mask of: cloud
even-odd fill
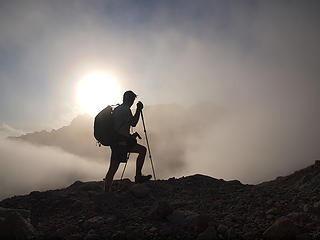
[[[99,181],[104,177],[106,169],[106,164],[94,162],[87,159],[76,156],[51,147],[44,147],[34,146],[26,143],[9,141],[1,137],[0,142],[0,153],[1,157],[0,162],[0,199],[14,195],[25,194],[35,190],[46,190],[55,189],[61,187],[65,187],[77,180],[87,181],[92,180]]]
[[[223,109],[210,103],[204,103],[186,107],[179,105],[168,105],[146,106],[144,113],[148,136],[157,177],[161,179],[168,178],[172,176],[180,176],[201,173],[218,178],[231,179],[238,179],[245,183],[256,183],[272,179],[280,175],[284,175],[311,164],[319,155],[316,141],[318,134],[312,125],[305,125],[306,114],[302,115],[304,121],[299,117],[300,111],[289,113],[297,118],[288,121],[288,117],[278,113],[274,109],[256,108],[231,110],[227,108]],[[70,125],[49,132],[45,131],[27,134],[18,138],[37,145],[54,146],[81,157],[86,157],[91,162],[105,163],[107,157],[107,165],[110,154],[109,147],[98,148],[92,141],[92,118],[86,115],[82,115],[73,120]],[[135,169],[135,154],[132,154],[125,175],[133,180]],[[146,146],[145,139],[141,121],[134,131],[138,131],[144,138],[139,142]],[[150,161],[147,156],[145,162],[144,173],[151,173]]]
[[[21,130],[16,129],[12,127],[5,123],[2,123],[0,126],[0,137],[16,136],[20,136],[21,135],[25,133]]]

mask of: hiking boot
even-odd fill
[[[142,175],[140,176],[135,176],[135,183],[141,183],[149,181],[152,177],[152,175],[148,175],[146,176]]]
[[[111,192],[111,187],[109,188],[106,183],[106,178],[103,178],[104,183],[103,190],[105,192]]]

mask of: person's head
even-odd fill
[[[137,95],[132,91],[130,90],[128,91],[126,91],[123,95],[123,103],[129,105],[130,107],[132,106]]]

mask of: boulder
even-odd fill
[[[150,189],[144,184],[135,184],[130,188],[130,192],[137,198],[142,198],[146,197],[150,193]]]
[[[223,235],[225,235],[228,230],[228,227],[222,224],[219,224],[217,229],[218,233],[219,233]]]
[[[90,192],[88,191],[95,192],[100,192],[103,190],[103,186],[102,182],[93,181],[87,182],[82,182],[78,180],[79,181],[76,181],[68,187],[67,186],[67,191],[72,192]]]
[[[304,212],[294,212],[290,213],[286,216],[294,222],[297,223],[304,223],[311,220],[310,219],[310,218],[308,214]]]
[[[7,213],[11,212],[15,212],[20,214],[24,219],[30,219],[31,213],[29,210],[23,209],[18,209],[6,208],[0,207],[0,216],[6,216],[7,214]]]
[[[98,235],[95,231],[96,230],[91,229],[87,234],[85,238],[83,239],[88,240],[100,240],[101,238],[102,237]]]
[[[26,219],[21,215],[27,216],[29,211],[25,210],[15,209],[0,208],[0,239],[21,239],[21,240],[34,238],[36,234],[35,230],[31,224],[28,219]]]
[[[197,240],[214,240],[218,239],[217,233],[216,229],[212,226],[209,226],[206,230],[202,232],[198,235]]]
[[[284,239],[294,239],[299,233],[299,232],[296,225],[289,218],[285,216],[283,216],[278,219],[267,229],[265,231],[262,236],[267,239],[273,240],[273,239],[277,240]]]
[[[180,225],[184,225],[186,223],[185,216],[184,212],[180,210],[174,210],[171,214],[167,216],[168,221],[174,224]]]
[[[316,202],[313,204],[313,212],[317,214],[320,214],[320,201]]]
[[[304,204],[303,209],[304,213],[305,211],[306,213],[310,211],[310,208],[308,204]]]
[[[154,219],[164,219],[173,212],[173,209],[169,203],[165,201],[156,201],[153,205],[150,211],[149,216]]]
[[[99,223],[100,223],[104,221],[104,218],[100,216],[95,216],[91,218],[87,220],[87,221],[91,223],[96,223],[94,224]]]
[[[118,189],[121,191],[126,191],[130,190],[130,188],[134,185],[133,181],[132,183],[130,179],[126,178],[125,178],[121,180],[118,185]]]
[[[278,208],[274,207],[266,211],[266,215],[277,215],[279,211],[278,212]]]
[[[209,216],[207,215],[198,215],[195,219],[195,230],[199,233],[203,232],[204,231],[208,228],[209,218]]]
[[[125,231],[118,231],[114,233],[111,238],[113,240],[125,240],[127,239]]]
[[[232,228],[228,229],[228,230],[225,235],[226,235],[226,239],[230,240],[233,239],[239,239],[233,228]]]

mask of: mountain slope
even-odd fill
[[[320,189],[319,185],[320,169],[320,162],[316,161],[314,165],[287,176],[257,185],[244,185],[237,181],[226,181],[202,175],[196,175],[174,179],[153,181],[143,184],[134,184],[127,179],[115,182],[111,193],[102,192],[103,182],[82,182],[78,181],[64,189],[42,192],[33,192],[25,196],[18,196],[1,201],[0,206],[5,208],[24,209],[30,212],[31,222],[35,229],[36,239],[182,239],[292,239],[318,239],[320,232],[319,226],[320,222]]]

